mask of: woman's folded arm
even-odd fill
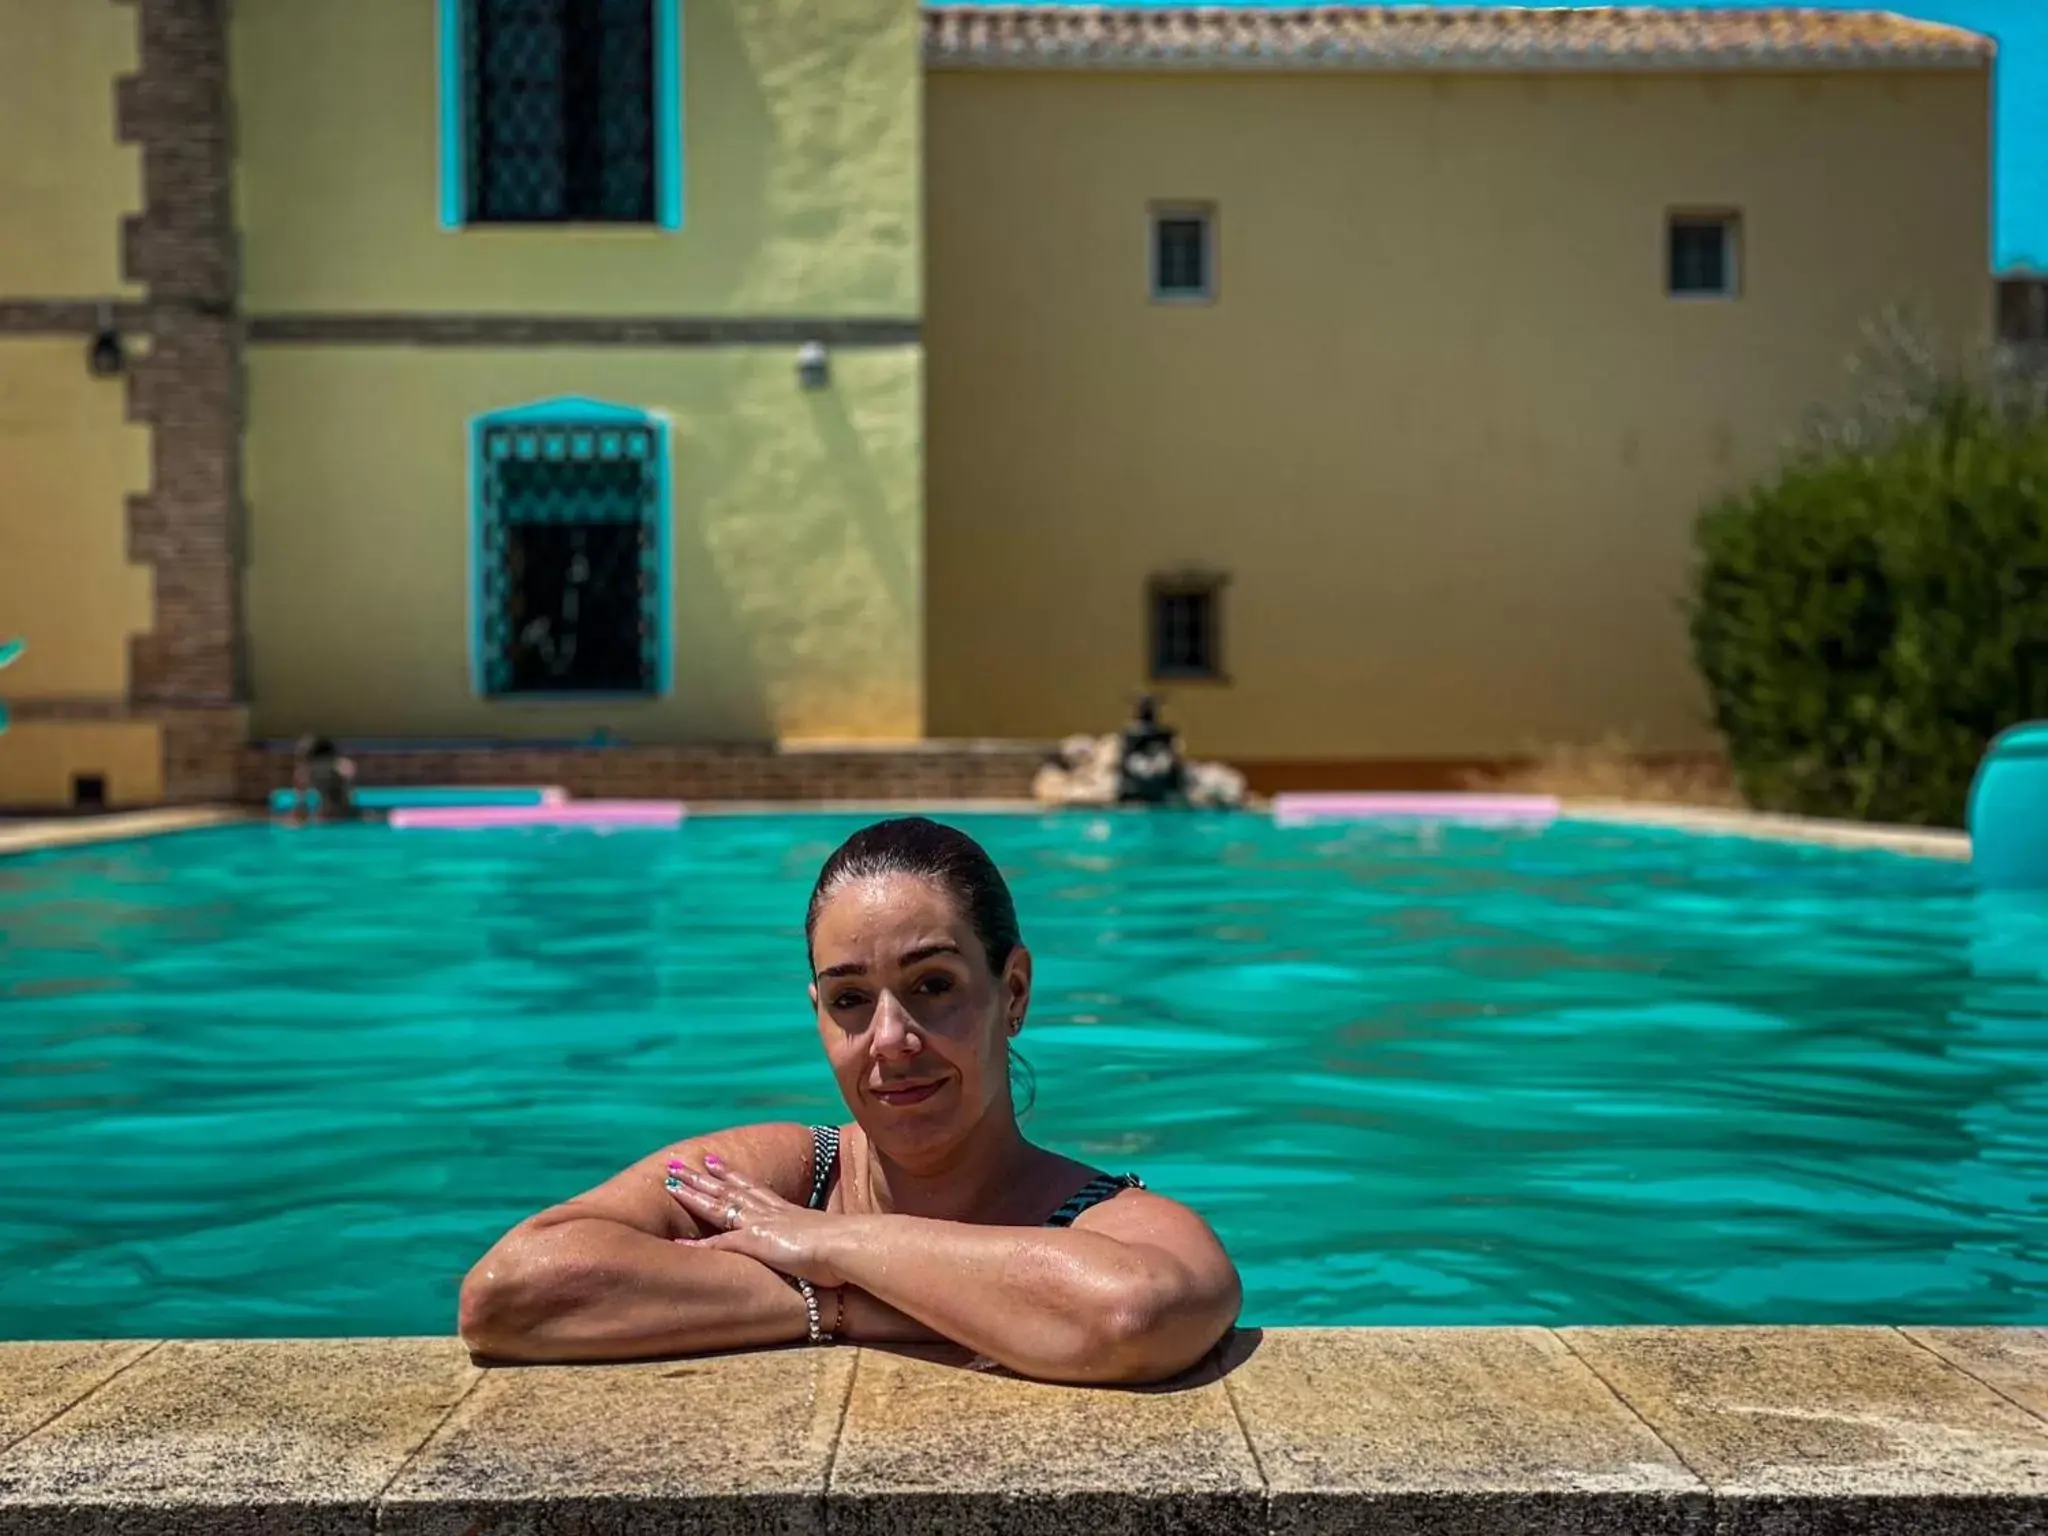
[[[993,1227],[899,1216],[844,1217],[829,1237],[828,1260],[843,1279],[943,1336],[1023,1375],[1070,1382],[1135,1382],[1165,1379],[1194,1365],[1234,1323],[1241,1299],[1235,1271],[1200,1218],[1164,1199],[1133,1192],[1098,1210],[1084,1227],[1065,1229]]]
[[[548,1220],[536,1218],[512,1229],[474,1267],[461,1288],[459,1332],[474,1355],[525,1362],[626,1359],[753,1347],[804,1339],[808,1330],[805,1302],[785,1278],[750,1257],[702,1250],[600,1216]]]

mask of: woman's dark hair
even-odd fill
[[[958,902],[984,951],[991,971],[999,973],[1022,940],[1013,899],[1004,877],[984,849],[966,833],[923,817],[907,817],[873,823],[847,839],[824,863],[810,899],[805,924],[807,950],[811,945],[822,908],[839,887],[852,881],[899,875],[924,879],[940,886]]]

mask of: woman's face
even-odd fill
[[[955,899],[934,883],[908,875],[849,881],[832,893],[820,912],[812,937],[813,999],[823,1044],[845,1099],[872,1143],[906,1166],[940,1162],[993,1110],[1009,1115],[1008,1040],[1021,1025],[1030,997],[1030,956],[1019,946],[1000,974],[992,973],[982,945]]]

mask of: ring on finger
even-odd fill
[[[734,1201],[726,1206],[723,1213],[725,1225],[729,1229],[735,1229],[739,1227],[741,1212],[740,1206]]]

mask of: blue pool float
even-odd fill
[[[538,807],[563,799],[561,790],[546,786],[418,786],[414,787],[359,788],[354,793],[355,804],[362,810],[385,811],[401,809],[456,807]],[[288,814],[295,808],[295,792],[288,788],[274,791],[270,801],[273,813]],[[317,810],[321,801],[317,790],[307,794],[310,809]]]
[[[18,638],[0,644],[0,668],[4,668],[12,663],[22,655],[26,648],[24,640]],[[0,700],[0,733],[4,733],[9,724],[9,713],[4,700]]]
[[[1972,844],[1972,861],[1980,886],[1996,890],[2048,890],[2048,720],[2015,726],[1996,737],[1980,764],[1969,796],[1967,822]]]

